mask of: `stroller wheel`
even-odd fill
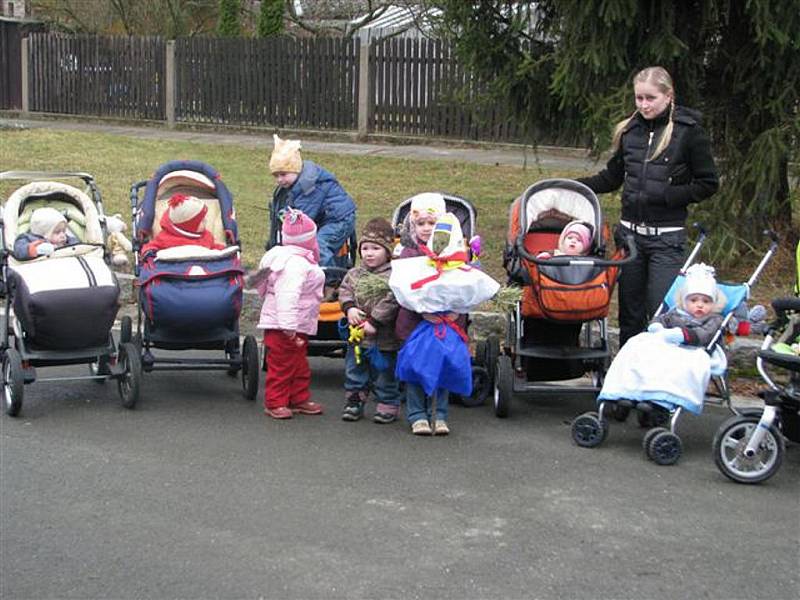
[[[621,402],[614,402],[611,412],[611,415],[613,419],[619,422],[625,422],[627,419],[631,411],[631,407]]]
[[[600,445],[605,439],[608,433],[608,427],[607,422],[600,420],[597,413],[593,412],[588,412],[579,416],[572,421],[571,431],[573,439],[578,446],[590,448]]]
[[[663,427],[656,427],[648,430],[645,434],[642,441],[642,446],[649,460],[650,457],[648,449],[650,442],[655,435],[663,431],[669,431]]]
[[[491,389],[491,384],[488,373],[485,367],[481,366],[474,366],[472,369],[472,386],[473,390],[471,396],[461,396],[461,404],[466,407],[473,407],[482,406],[485,402]]]
[[[494,334],[490,334],[487,338],[485,344],[485,349],[484,362],[489,375],[489,386],[493,385],[496,375],[498,359],[500,355],[500,344],[498,336]]]
[[[510,415],[511,402],[513,394],[513,385],[515,375],[510,356],[500,356],[497,361],[497,371],[493,387],[494,397],[494,405],[495,415],[499,418],[506,418]]]
[[[715,464],[722,473],[733,481],[751,484],[763,482],[773,476],[780,468],[785,450],[785,443],[779,431],[772,425],[764,432],[764,436],[753,456],[747,456],[745,452],[749,441],[759,425],[760,416],[751,414],[733,416],[724,422],[717,431],[713,443],[713,453]]]
[[[92,379],[93,383],[104,384],[110,372],[109,365],[109,356],[99,356],[96,362],[89,363],[89,371],[91,376],[96,378]]]
[[[682,453],[682,445],[680,437],[670,431],[663,430],[652,436],[647,448],[647,453],[649,458],[659,465],[673,465],[678,461]]]
[[[133,330],[131,317],[127,316],[123,316],[120,323],[119,344],[130,342],[132,339],[132,330]]]
[[[259,380],[259,352],[257,342],[253,336],[246,336],[242,348],[242,365],[241,372],[244,394],[247,400],[254,400],[258,392]]]
[[[13,348],[6,349],[3,361],[3,384],[5,411],[10,417],[16,417],[20,413],[22,405],[24,392],[24,376],[20,354]]]
[[[637,420],[641,428],[664,427],[669,421],[670,416],[669,412],[659,406],[648,404],[649,410],[645,411],[638,408],[637,415]]]
[[[124,408],[130,409],[134,408],[139,398],[142,373],[141,361],[137,347],[133,344],[129,342],[120,344],[118,352],[118,363],[121,367],[122,373],[119,377],[118,382],[118,391]]]
[[[237,338],[226,343],[225,353],[228,360],[240,362],[241,355],[239,349],[239,342]],[[242,367],[235,365],[236,366],[231,366],[226,370],[226,374],[230,377],[236,377]]]

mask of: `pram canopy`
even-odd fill
[[[174,194],[192,195],[203,201],[209,209],[205,219],[206,225],[218,243],[228,246],[239,244],[238,231],[232,197],[217,170],[203,162],[191,160],[169,161],[158,168],[148,181],[141,202],[137,204],[136,227],[138,239],[143,240],[157,234],[160,229],[160,218],[167,206],[169,198]]]

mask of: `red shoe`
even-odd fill
[[[291,412],[296,413],[307,415],[318,415],[323,413],[323,408],[321,404],[314,402],[309,400],[302,403],[291,406]]]
[[[292,418],[293,414],[292,410],[286,407],[282,406],[281,407],[269,408],[265,408],[265,414],[275,419],[288,419]]]

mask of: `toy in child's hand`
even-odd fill
[[[681,344],[684,340],[684,336],[682,330],[677,327],[672,328],[663,328],[655,333],[664,341],[671,344]]]
[[[36,252],[37,256],[47,256],[51,255],[54,251],[56,247],[51,243],[47,242],[43,242],[36,247]]]
[[[480,235],[476,235],[469,239],[469,247],[474,257],[476,258],[480,256],[482,248],[482,241]]]
[[[132,244],[123,233],[127,230],[127,225],[122,219],[120,213],[106,217],[106,225],[108,233],[108,249],[111,255],[111,261],[114,266],[127,266],[129,263],[128,253],[132,251]]]
[[[662,323],[658,322],[653,322],[648,326],[647,331],[651,333],[656,333],[664,329],[664,325]]]

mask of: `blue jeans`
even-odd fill
[[[351,216],[341,220],[326,223],[320,227],[317,233],[317,237],[320,253],[319,265],[322,267],[335,266],[346,268],[350,267],[345,264],[339,264],[336,259],[338,252],[348,239],[354,230],[356,217],[354,212]]]
[[[430,420],[432,404],[431,399],[427,397],[422,387],[417,384],[410,383],[406,383],[406,414],[408,422],[413,423],[419,420]],[[449,391],[445,389],[440,388],[435,391],[436,401],[436,421],[446,421],[448,416],[449,395]]]
[[[368,357],[362,352],[360,365],[356,363],[355,353],[353,345],[348,345],[345,360],[345,390],[349,392],[372,389],[376,400],[380,403],[399,408],[401,401],[401,394],[399,384],[394,375],[397,352],[380,351],[389,363],[387,370],[379,371],[371,365]]]

